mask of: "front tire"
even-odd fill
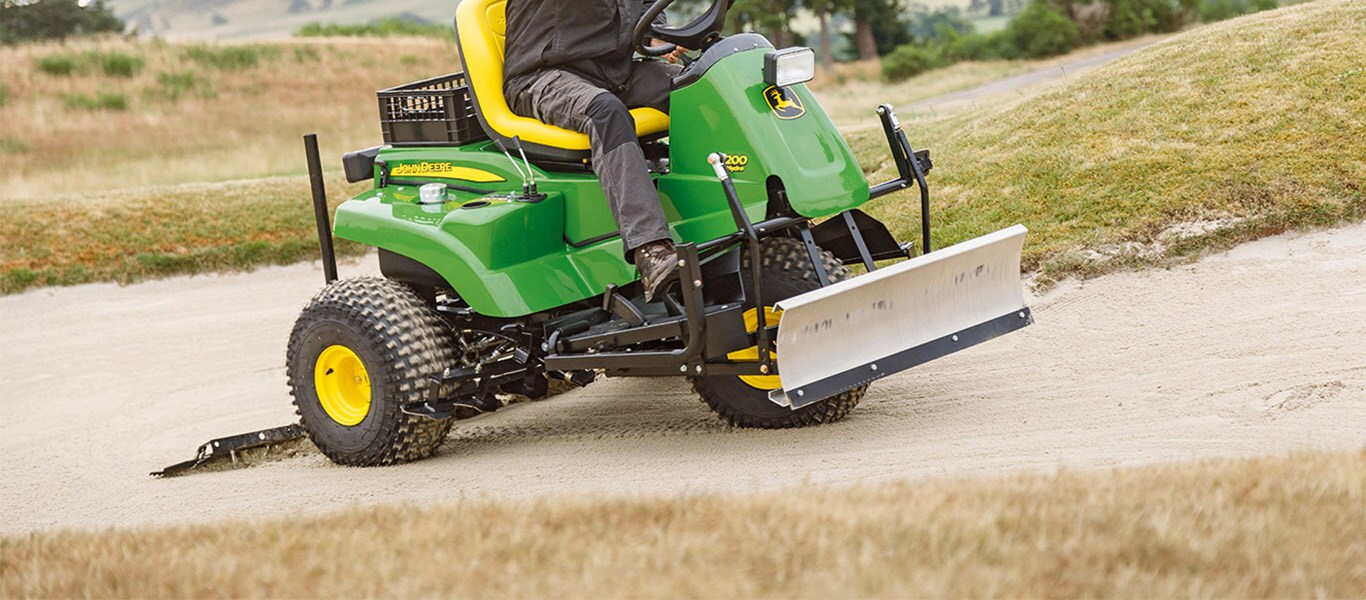
[[[334,463],[356,466],[382,466],[417,460],[431,455],[447,436],[453,419],[436,420],[407,415],[400,410],[403,405],[424,400],[431,379],[453,363],[453,334],[443,320],[409,286],[391,280],[369,277],[336,281],[322,290],[302,311],[291,334],[287,354],[287,368],[293,403],[312,442]]]
[[[862,386],[822,400],[795,410],[775,404],[768,399],[768,392],[781,386],[777,376],[710,376],[690,378],[694,390],[709,407],[726,422],[736,427],[773,429],[800,427],[834,422],[844,418],[860,402],[868,387]],[[770,308],[777,302],[820,288],[819,279],[803,242],[789,238],[767,238],[761,244],[761,267],[762,289],[768,315],[774,315]],[[821,259],[831,284],[848,278],[853,274],[828,252],[821,251]],[[746,323],[751,333],[757,324],[757,311],[751,302],[746,301]],[[731,353],[731,360],[757,360],[757,348]],[[741,254],[741,278],[748,278],[750,271],[750,255],[746,247]],[[782,357],[777,357],[780,370]],[[773,323],[771,316],[766,321]]]

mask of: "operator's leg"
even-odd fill
[[[660,61],[638,61],[633,64],[633,69],[627,83],[627,90],[620,95],[622,100],[629,108],[646,107],[654,108],[669,114],[669,97],[672,87],[672,80],[682,70],[681,66]]]
[[[645,281],[648,295],[653,296],[677,271],[677,261],[667,223],[658,194],[649,175],[644,156],[635,136],[635,123],[624,103],[611,93],[572,73],[551,69],[538,76],[512,97],[514,111],[560,127],[587,133],[590,139],[593,169],[597,175],[622,237],[627,260],[635,262]]]
[[[604,91],[589,102],[587,109],[593,168],[598,176],[618,225],[628,254],[652,242],[671,240],[660,199],[649,174],[644,155],[635,135],[635,121],[622,101],[612,94]]]

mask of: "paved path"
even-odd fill
[[[986,99],[1032,86],[1085,72],[1147,47],[1166,38],[1158,38],[1098,54],[1077,58],[1061,64],[1009,77],[968,89],[918,101],[908,106],[912,110],[924,110],[948,108]]]

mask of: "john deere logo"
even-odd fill
[[[455,165],[449,162],[421,162],[402,164],[392,169],[390,176],[398,178],[408,177],[429,178],[457,179],[481,183],[489,183],[506,181],[501,177],[488,171]]]
[[[788,120],[795,119],[804,115],[805,111],[800,99],[796,94],[787,88],[775,86],[771,86],[764,90],[764,97],[771,110],[781,119]]]

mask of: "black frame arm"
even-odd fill
[[[922,254],[931,252],[930,229],[930,210],[929,193],[925,175],[932,167],[928,150],[913,151],[891,104],[882,104],[877,110],[898,171],[898,179],[875,185],[870,188],[870,197],[875,198],[908,188],[913,182],[919,187],[921,204]]]

